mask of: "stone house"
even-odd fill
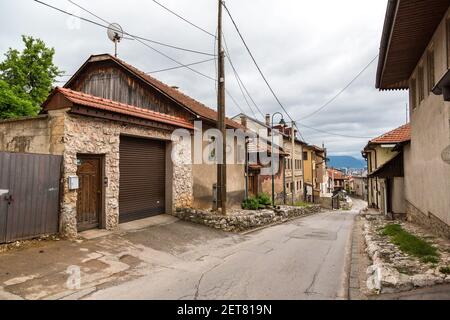
[[[173,211],[184,207],[211,208],[213,201],[213,184],[216,178],[214,164],[193,164],[194,120],[202,120],[203,131],[216,126],[217,113],[199,102],[112,56],[105,54],[90,57],[66,84],[63,88],[55,88],[44,103],[42,112],[38,117],[13,120],[0,122],[0,151],[7,151],[63,155],[63,182],[60,221],[60,233],[72,237],[80,231],[93,228],[115,229],[119,223]],[[229,206],[239,205],[244,197],[244,165],[237,162],[228,167]],[[187,140],[173,139],[174,130],[184,130],[188,135]],[[227,128],[242,129],[239,124],[227,119]],[[174,154],[183,161],[173,161]]]
[[[381,43],[376,85],[379,90],[409,90],[411,133],[411,142],[403,147],[404,157],[404,187],[406,211],[408,219],[425,226],[444,236],[450,237],[450,102],[450,18],[449,1],[445,0],[422,1],[404,0],[389,0]]]
[[[411,136],[411,128],[409,123],[384,134],[372,140],[367,144],[362,153],[368,164],[368,202],[371,207],[378,209],[385,214],[404,214],[406,210],[404,196],[404,177],[402,145],[409,143]]]
[[[303,148],[306,144],[297,137],[297,131],[283,125],[275,125],[273,129],[277,131],[280,135],[280,141],[274,141],[275,152],[279,152],[280,162],[280,167],[274,178],[275,182],[275,198],[277,203],[288,203],[303,200],[303,162],[302,158]],[[242,113],[232,118],[235,122],[240,121],[242,125],[251,132],[258,135],[260,144],[257,148],[251,141],[249,145],[249,152],[265,152],[270,155],[271,149],[271,116],[267,114],[264,122],[258,120]],[[249,193],[255,195],[259,193],[265,193],[271,195],[272,191],[272,176],[261,171],[264,165],[259,164],[257,165],[250,165],[248,176]]]

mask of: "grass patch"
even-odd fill
[[[396,224],[391,224],[382,229],[382,235],[390,237],[392,243],[393,243],[399,247],[401,251],[414,256],[421,259],[422,262],[429,263],[437,263],[439,256],[437,249],[424,240],[419,238],[408,232],[403,229],[400,225]]]
[[[450,266],[446,266],[448,267],[442,267],[438,270],[442,273],[448,275],[450,275]]]
[[[297,201],[294,205],[294,206],[299,207],[305,208],[310,206],[310,204],[305,202],[299,201],[298,203]]]

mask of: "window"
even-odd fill
[[[308,152],[303,152],[303,160],[306,161],[308,160]]]
[[[416,79],[412,79],[411,81],[410,88],[410,103],[413,110],[416,109],[417,105],[417,100],[416,91],[417,86]]]
[[[423,66],[419,66],[418,71],[418,91],[419,105],[424,99],[424,71]]]
[[[427,63],[428,89],[428,94],[431,92],[435,84],[435,67],[434,50],[432,49],[430,49],[427,54]]]

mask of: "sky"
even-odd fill
[[[378,92],[375,88],[377,58],[356,81],[328,106],[313,116],[309,116],[340,92],[378,54],[387,0],[279,0],[227,0],[227,5],[256,60],[289,116],[281,108],[267,87],[244,47],[229,17],[223,12],[224,35],[232,62],[251,96],[263,114],[282,111],[286,120],[295,119],[305,141],[320,146],[324,143],[329,155],[348,155],[361,158],[361,150],[370,139],[406,123],[407,91]],[[9,48],[22,48],[21,35],[28,35],[39,38],[56,50],[54,61],[59,68],[69,74],[73,74],[91,54],[114,53],[114,46],[106,34],[106,29],[65,15],[31,0],[0,0],[0,61]],[[165,10],[152,0],[72,0],[107,21],[119,23],[125,32],[175,46],[212,54],[215,50],[215,38],[195,28]],[[217,104],[215,82],[185,68],[151,74],[167,84],[179,87],[181,91],[215,109]],[[217,27],[217,0],[157,0],[162,4],[214,35]],[[134,40],[122,40],[118,49],[119,57],[143,71],[149,72],[177,66],[174,62]],[[262,120],[262,116],[250,102],[253,112],[246,103],[230,65],[226,64],[226,88],[237,104],[228,95],[226,105],[227,115],[231,117],[243,111]],[[209,56],[147,43],[156,49],[184,64],[207,60]],[[62,9],[105,24],[65,0],[41,0]],[[191,66],[196,70],[215,78],[216,70],[214,61]]]

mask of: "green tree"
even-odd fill
[[[53,60],[55,52],[54,48],[48,48],[42,40],[26,36],[21,36],[25,46],[22,52],[10,48],[5,55],[6,59],[0,63],[0,118],[12,118],[24,116],[31,116],[35,115],[39,112],[41,104],[44,102],[52,88],[52,85],[56,77],[61,74],[60,70],[54,65]]]

